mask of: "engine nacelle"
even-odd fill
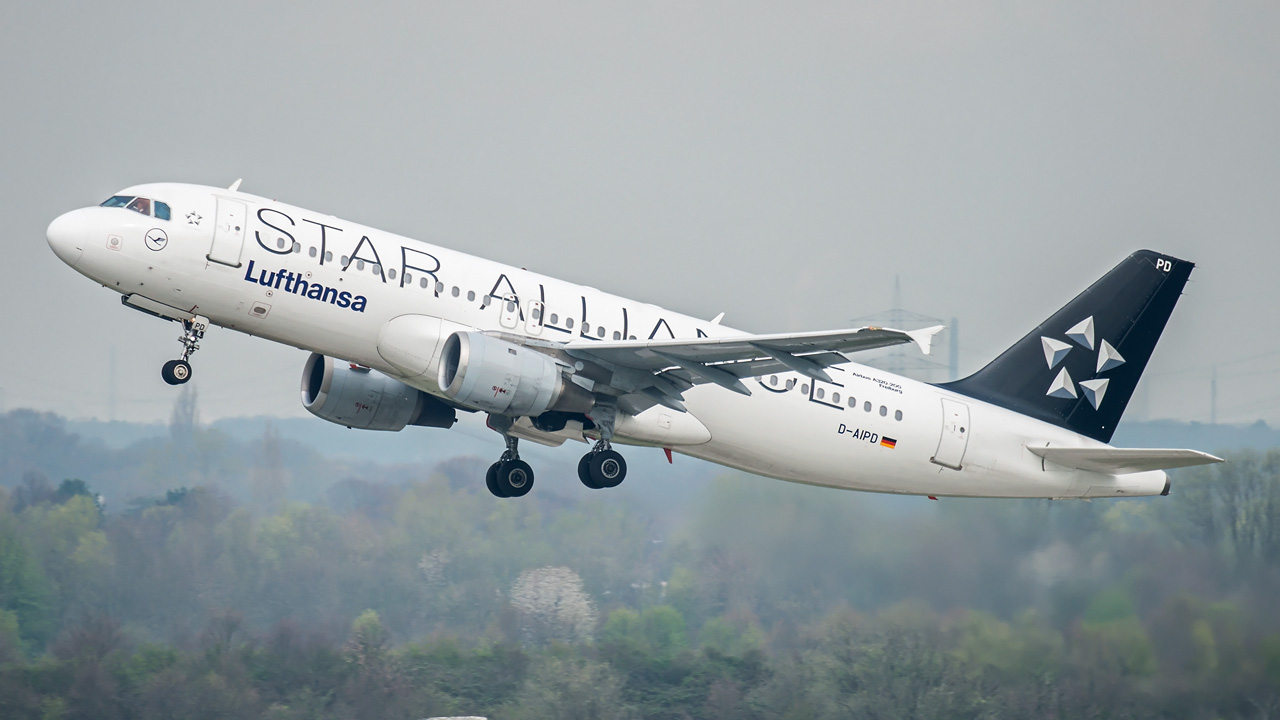
[[[437,398],[374,370],[334,362],[332,358],[313,353],[307,360],[301,382],[301,397],[304,407],[314,415],[331,422],[353,428],[398,432],[408,425],[449,428],[456,422],[456,410]]]
[[[554,359],[538,351],[475,332],[454,332],[444,343],[437,382],[445,395],[465,407],[492,413],[523,416],[538,416],[550,410],[585,413],[594,406],[594,398],[589,391],[566,379]]]

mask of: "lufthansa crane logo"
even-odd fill
[[[1076,399],[1081,391],[1095,409],[1099,409],[1107,390],[1109,379],[1098,376],[1123,364],[1126,360],[1105,338],[1095,347],[1094,317],[1089,316],[1066,331],[1065,335],[1069,342],[1043,336],[1041,340],[1046,362],[1051,370],[1059,366],[1076,345],[1092,352],[1096,349],[1097,355],[1096,369],[1093,378],[1079,382],[1077,387],[1066,367],[1062,367],[1048,388],[1046,396],[1064,399]]]
[[[163,249],[167,244],[168,238],[164,230],[157,228],[153,228],[146,233],[145,240],[145,244],[150,250],[159,251]]]

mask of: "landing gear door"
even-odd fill
[[[968,438],[971,430],[968,405],[949,398],[942,398],[943,420],[940,439],[936,452],[931,459],[934,463],[957,470],[962,469],[962,462],[966,451]]]
[[[233,267],[240,267],[245,233],[247,212],[246,205],[241,202],[224,198],[217,198],[217,212],[212,245],[207,256],[208,260]]]

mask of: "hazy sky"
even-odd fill
[[[113,347],[118,418],[166,419],[176,392],[160,380],[159,365],[178,354],[178,327],[120,307],[118,297],[60,263],[43,239],[50,219],[135,183],[170,180],[225,185],[242,176],[244,190],[627,295],[755,331],[837,328],[889,306],[895,273],[908,309],[961,322],[961,371],[978,368],[1136,248],[1149,247],[1199,263],[1130,410],[1151,416],[1208,421],[1211,367],[1218,365],[1220,421],[1280,420],[1280,4],[1272,2],[856,3],[716,3],[9,3],[0,32],[1,205],[9,224],[0,328],[9,368],[0,377],[2,407],[36,407],[78,417],[107,417]],[[265,413],[296,416],[303,352],[214,328],[193,360],[204,418]]]

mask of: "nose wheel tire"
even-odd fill
[[[534,482],[534,474],[529,464],[519,459],[496,462],[489,469],[486,475],[486,484],[491,493],[498,497],[521,497],[525,495],[532,489]]]
[[[585,486],[594,489],[612,488],[618,486],[626,478],[627,466],[625,460],[619,453],[610,449],[588,453],[579,461],[579,477]]]
[[[180,385],[186,383],[190,378],[192,374],[192,369],[189,363],[184,360],[172,360],[165,363],[162,368],[162,377],[167,384],[174,385]]]

